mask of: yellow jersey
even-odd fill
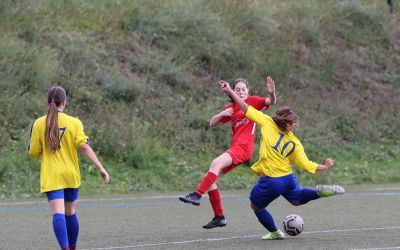
[[[309,160],[299,139],[291,132],[285,132],[280,129],[271,117],[249,106],[249,107],[246,113],[246,117],[255,122],[261,129],[261,134],[259,160],[250,168],[258,175],[263,174],[270,177],[278,177],[285,176],[292,173],[291,163],[295,163],[300,168],[311,173],[315,173],[317,168],[318,164]]]
[[[45,138],[46,116],[41,117],[36,120],[32,127],[30,143],[28,147],[29,154],[34,157],[41,157],[40,183],[40,193],[67,188],[76,188],[80,187],[81,181],[77,149],[82,145],[88,142],[88,137],[85,135],[82,123],[78,118],[72,117],[61,112],[58,112],[58,122],[60,139],[60,149],[53,153],[50,149]]]

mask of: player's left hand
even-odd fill
[[[275,83],[273,79],[269,76],[267,78],[266,76],[265,83],[266,91],[271,94],[275,93]]]
[[[326,158],[325,165],[327,168],[328,169],[332,168],[334,165],[334,160],[330,158],[328,158],[327,160]]]
[[[108,184],[109,182],[110,177],[109,176],[108,172],[103,168],[99,170],[105,184]]]

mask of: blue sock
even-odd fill
[[[68,235],[68,240],[70,248],[76,248],[78,236],[79,234],[79,222],[76,213],[74,214],[69,216],[65,215],[67,231]]]
[[[308,188],[304,188],[301,190],[300,197],[300,201],[299,199],[300,204],[298,205],[302,205],[307,203],[312,200],[314,200],[320,198],[318,195],[316,190]]]
[[[61,248],[67,248],[69,247],[68,240],[66,224],[65,215],[63,214],[55,213],[57,214],[53,214],[53,229],[55,233],[57,240]]]
[[[265,208],[256,213],[255,214],[259,221],[268,231],[272,232],[277,231],[277,227],[276,226],[273,218],[271,214]]]

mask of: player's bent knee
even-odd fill
[[[257,213],[263,209],[258,208],[254,203],[251,203],[251,207],[255,213]]]
[[[290,203],[294,206],[298,206],[303,205],[299,202],[301,201],[290,201]]]
[[[211,164],[209,171],[215,173],[217,175],[219,175],[224,166],[223,166],[219,164]]]

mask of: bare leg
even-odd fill
[[[231,166],[233,162],[231,156],[227,153],[225,152],[213,160],[208,171],[213,173],[218,176],[219,176],[221,171],[223,168]]]
[[[209,169],[209,170],[199,184],[195,192],[188,194],[189,195],[179,197],[179,200],[186,203],[190,203],[199,207],[200,203],[201,197],[206,191],[211,190],[215,190],[217,187],[215,183],[223,168],[228,167],[232,165],[232,159],[229,154],[225,152],[213,160]]]
[[[57,214],[55,213],[61,214],[65,214],[65,210],[64,199],[54,199],[49,202],[52,212],[52,214]]]
[[[210,167],[208,172],[200,183],[196,191],[199,195],[203,195],[206,191],[210,189],[211,186],[215,183],[223,168],[228,167],[232,165],[232,160],[231,156],[227,153],[225,152],[213,160]],[[214,186],[215,190],[216,186]]]

